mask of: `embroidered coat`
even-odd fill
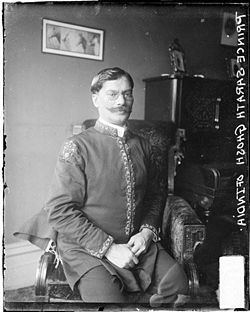
[[[155,181],[155,168],[150,144],[144,139],[127,130],[121,139],[117,134],[117,130],[98,121],[95,126],[88,129],[83,132],[68,139],[63,145],[57,162],[48,200],[45,207],[48,217],[48,223],[57,235],[57,245],[67,279],[72,289],[80,277],[92,268],[99,265],[103,265],[113,274],[117,275],[128,291],[146,290],[150,283],[159,244],[153,243],[147,253],[143,255],[135,272],[115,267],[105,258],[105,254],[112,243],[127,243],[131,236],[137,233],[144,227],[150,228],[154,233],[154,242],[158,241],[158,231],[165,199],[162,195],[159,185]]]

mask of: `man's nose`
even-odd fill
[[[116,104],[119,105],[123,105],[125,102],[125,95],[121,93],[120,92],[118,99],[117,97]]]

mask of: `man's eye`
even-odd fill
[[[130,98],[134,95],[130,92],[124,94],[126,98]]]
[[[118,95],[116,93],[112,92],[113,93],[108,93],[108,96],[112,97],[116,97]]]

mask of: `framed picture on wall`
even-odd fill
[[[89,59],[96,60],[103,60],[104,38],[104,30],[75,25],[51,20],[43,19],[42,46],[42,52],[55,54],[76,57]]]
[[[237,46],[237,40],[238,38],[236,28],[235,14],[226,12],[224,12],[223,15],[222,25],[221,38],[221,43],[222,45],[233,46]]]

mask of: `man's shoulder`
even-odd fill
[[[59,154],[60,159],[73,162],[76,161],[80,154],[81,156],[85,155],[87,150],[87,145],[88,147],[90,140],[91,142],[91,137],[93,137],[94,130],[90,128],[88,128],[80,133],[69,136],[65,139],[63,143],[60,151]]]
[[[63,143],[63,147],[68,146],[75,150],[76,149],[84,149],[84,146],[90,141],[91,141],[94,136],[95,132],[94,128],[93,127],[89,127],[91,128],[86,129],[81,132],[80,133],[71,135],[67,137],[66,138]]]
[[[79,133],[77,134],[72,135],[66,138],[66,141],[71,141],[77,144],[78,143],[83,143],[84,141],[88,141],[90,139],[95,136],[96,132],[93,126],[89,128],[85,129]]]

